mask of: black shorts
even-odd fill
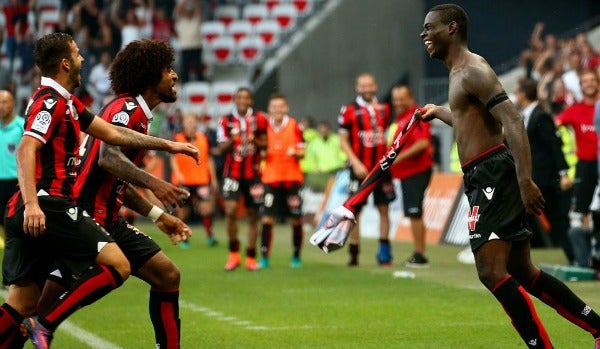
[[[257,208],[262,205],[265,193],[264,187],[259,178],[251,180],[241,179],[243,180],[238,180],[226,177],[224,178],[222,187],[223,195],[225,201],[236,201],[243,195],[246,207],[252,207]]]
[[[401,180],[402,195],[404,214],[408,217],[421,218],[423,214],[423,204],[425,193],[430,181],[432,173],[432,169],[430,168],[425,171],[415,174]]]
[[[487,240],[499,239],[509,241],[522,241],[528,239],[533,235],[527,223],[527,217],[521,197],[515,170],[514,160],[505,147],[495,150],[463,168],[465,191],[469,204],[468,221],[469,237],[471,248],[475,253]]]
[[[593,198],[594,191],[598,181],[598,172],[597,161],[589,161],[579,160],[576,166],[576,170],[573,193],[574,209],[575,212],[587,213],[591,211],[589,208]]]
[[[2,214],[2,219],[0,219],[0,225],[4,225],[4,216],[8,200],[13,196],[17,189],[18,179],[9,179],[7,180],[0,180],[0,214]]]
[[[162,250],[159,246],[152,238],[141,231],[119,216],[117,221],[111,225],[110,234],[124,254],[130,263],[132,275],[137,275],[138,271],[148,260]],[[52,270],[48,278],[68,287],[88,268],[91,267],[89,263],[83,263],[67,265],[60,260],[54,262]]]
[[[390,173],[386,172],[383,176],[382,180],[377,184],[373,190],[373,194],[374,204],[377,206],[383,205],[387,205],[396,199],[395,189]],[[348,192],[350,196],[351,196],[357,192],[362,180],[355,177],[353,171],[350,171],[350,178],[348,188]]]
[[[15,215],[6,219],[6,243],[2,268],[4,283],[11,284],[21,279],[30,279],[37,282],[42,275],[47,275],[54,259],[59,260],[68,267],[74,269],[81,265],[90,265],[95,262],[98,252],[106,243],[114,242],[113,238],[94,220],[82,209],[64,199],[46,196],[38,197],[40,206],[46,217],[46,231],[41,235],[35,238],[24,233],[23,229],[24,215],[23,217],[24,207],[19,208]]]
[[[264,184],[265,192],[263,210],[262,214],[267,216],[276,217],[286,217],[297,218],[302,216],[302,199],[300,195],[301,184],[297,183],[288,183],[284,184]]]

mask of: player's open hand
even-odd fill
[[[37,202],[32,202],[25,205],[24,214],[24,220],[23,227],[24,233],[36,237],[40,235],[45,232],[46,228],[45,221],[45,215]]]
[[[193,145],[189,143],[181,142],[171,142],[171,149],[168,151],[171,153],[179,153],[187,155],[195,159],[198,164],[199,162],[199,156],[198,149]]]
[[[192,236],[192,232],[190,228],[182,221],[178,218],[165,212],[159,218],[156,222],[156,224],[160,230],[167,234],[169,238],[173,245],[177,245],[179,242],[187,240],[187,238]]]
[[[544,207],[545,201],[539,189],[533,180],[529,179],[519,183],[520,188],[521,196],[526,212],[530,214],[540,215]]]
[[[354,214],[347,208],[343,206],[339,206],[331,213],[323,227],[311,236],[310,243],[321,249],[326,253],[334,251],[343,247],[349,235],[349,234],[356,222]]]

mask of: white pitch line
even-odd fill
[[[66,320],[59,326],[57,330],[63,333],[67,334],[90,347],[96,349],[123,349],[116,344],[102,338],[76,325],[70,321]],[[0,296],[6,300],[7,295],[7,291],[4,290],[0,290]]]
[[[218,321],[227,322],[233,325],[239,326],[247,330],[260,331],[283,330],[313,329],[315,326],[306,325],[298,326],[285,326],[275,327],[256,324],[251,321],[238,319],[237,317],[224,314],[224,313],[202,306],[197,305],[180,299],[180,308],[188,309],[194,312],[200,313],[208,317],[214,318]]]

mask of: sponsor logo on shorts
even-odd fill
[[[469,234],[469,238],[470,240],[474,239],[478,239],[482,237],[481,234],[475,233],[473,234]]]
[[[475,231],[476,225],[479,219],[480,215],[478,214],[479,208],[479,206],[473,206],[468,212],[468,227],[470,231]]]
[[[46,134],[51,123],[51,114],[47,111],[41,111],[36,115],[31,127],[32,130],[35,130],[43,134]]]
[[[491,200],[494,194],[495,190],[496,189],[491,187],[487,187],[483,189],[482,190],[484,194],[488,200]]]

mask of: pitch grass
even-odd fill
[[[458,264],[455,255],[462,249],[454,246],[428,246],[431,268],[424,270],[415,270],[415,279],[392,278],[392,272],[403,269],[400,263],[410,254],[411,246],[405,243],[393,243],[395,262],[392,268],[380,268],[375,264],[376,240],[363,240],[360,268],[345,267],[347,249],[326,255],[307,243],[310,232],[306,232],[302,269],[290,269],[289,264],[291,246],[290,229],[286,226],[277,226],[270,269],[250,273],[241,268],[233,272],[222,271],[227,255],[227,243],[222,222],[215,222],[219,246],[210,248],[205,245],[203,229],[195,227],[190,249],[185,250],[169,244],[166,238],[152,225],[140,220],[138,226],[155,238],[182,270],[181,300],[182,348],[396,348],[417,349],[421,348],[500,349],[525,347],[510,324],[509,320],[493,296],[479,284],[473,266]],[[135,278],[131,278],[122,287],[98,302],[75,313],[69,320],[76,325],[123,348],[154,348],[153,333],[147,312],[148,286]],[[590,335],[562,318],[542,303],[535,300],[538,311],[550,334],[556,348],[592,348],[592,339]],[[572,289],[596,309],[600,309],[600,284],[596,282],[568,283]],[[53,348],[88,348],[85,344],[59,330],[53,343]],[[534,262],[564,263],[560,250],[534,250]],[[242,234],[242,248],[245,248],[245,235]],[[241,223],[239,231],[246,231]]]

